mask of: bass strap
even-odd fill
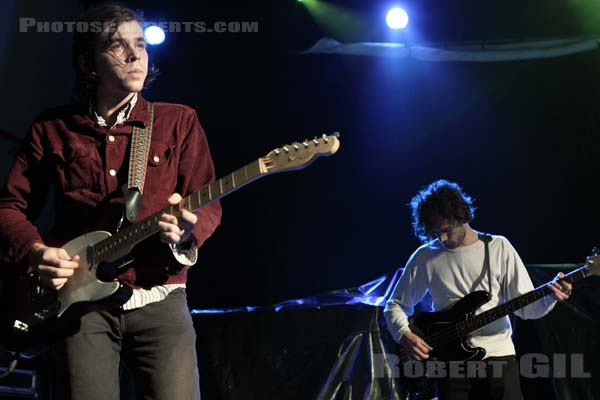
[[[485,254],[484,259],[483,268],[487,270],[488,282],[489,291],[490,297],[492,294],[492,289],[491,272],[489,252],[489,243],[492,239],[491,235],[487,234],[481,234],[481,232],[478,236],[480,240],[484,243],[485,247]]]

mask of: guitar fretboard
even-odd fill
[[[130,250],[134,245],[159,232],[158,223],[162,214],[169,214],[174,215],[183,209],[193,211],[205,206],[229,194],[251,182],[267,174],[261,158],[253,162],[208,185],[202,189],[183,198],[181,202],[176,205],[170,205],[140,221],[124,228],[115,234],[93,245],[91,251],[94,265],[104,261],[112,261]]]
[[[480,328],[488,324],[528,305],[552,293],[549,287],[549,282],[539,288],[515,298],[509,301],[466,320],[459,322],[456,326],[459,336],[463,337]],[[564,276],[560,281],[565,281],[569,283],[573,283],[587,277],[587,272],[588,266],[586,265],[575,270]]]

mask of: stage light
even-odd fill
[[[162,43],[165,39],[165,33],[159,26],[151,25],[153,26],[148,26],[145,30],[144,34],[146,42],[151,45],[158,45]]]
[[[402,29],[406,27],[409,21],[409,17],[405,10],[401,8],[396,7],[389,10],[386,16],[386,22],[389,28],[397,30],[398,29]]]

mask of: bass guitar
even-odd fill
[[[433,348],[429,355],[429,361],[476,361],[485,358],[486,350],[480,347],[471,347],[468,342],[470,335],[481,328],[552,293],[549,287],[553,280],[529,292],[479,314],[475,314],[476,310],[492,299],[487,291],[476,291],[468,294],[447,310],[440,312],[425,312],[421,313],[410,320],[410,329],[419,336]],[[600,257],[595,250],[593,256],[588,257],[585,265],[569,273],[557,281],[564,281],[572,284],[590,276],[600,276]],[[419,378],[407,378],[401,375],[401,382],[411,391],[418,391],[430,384],[426,376]],[[405,364],[412,363],[421,363],[410,359],[402,347],[398,346],[399,357],[404,371],[410,371],[417,370]],[[427,371],[423,366],[419,371]]]

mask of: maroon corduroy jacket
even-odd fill
[[[4,251],[4,262],[26,269],[26,257],[33,243],[40,242],[57,246],[84,233],[95,230],[113,231],[122,209],[123,199],[121,186],[127,182],[130,140],[133,126],[147,127],[149,123],[149,103],[140,96],[127,122],[112,129],[100,127],[89,114],[88,106],[81,104],[49,109],[35,120],[17,157],[0,196],[0,238]],[[206,137],[194,110],[184,105],[164,103],[155,103],[154,123],[142,203],[137,217],[138,221],[168,206],[167,197],[176,192],[185,195],[198,190],[215,180],[215,172]],[[135,246],[133,254],[137,261],[119,279],[135,287],[148,287],[159,284],[186,282],[187,272],[171,273],[180,269],[168,246],[160,242],[156,235]],[[193,240],[199,248],[221,222],[221,205],[217,202],[199,210]],[[50,183],[54,185],[55,224],[43,240],[32,222],[45,201]]]

